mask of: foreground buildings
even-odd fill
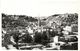
[[[20,15],[12,15],[2,14],[2,47],[5,47],[7,49],[12,49],[27,50],[32,50],[36,49],[41,50],[46,50],[44,49],[49,50],[78,50],[78,14],[76,13],[72,14],[68,14],[68,13],[66,14],[58,14],[52,15],[46,18],[41,19],[39,18],[34,18],[30,16]],[[12,47],[14,48],[11,48]]]

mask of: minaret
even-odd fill
[[[39,19],[41,18],[38,18],[38,27],[39,29],[40,20]]]
[[[38,29],[40,26],[40,14],[38,17]]]

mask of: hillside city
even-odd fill
[[[44,17],[46,16],[42,17],[35,17],[24,15],[11,15],[3,13],[2,14],[2,48],[5,49],[9,50],[9,49],[24,50],[78,50],[78,14],[76,13],[69,13],[59,14],[55,14],[50,16]]]

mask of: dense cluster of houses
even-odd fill
[[[62,14],[50,16],[48,18],[42,19],[39,18],[35,19],[31,17],[29,18],[28,16],[22,15],[24,16],[14,15],[4,15],[3,13],[2,18],[2,47],[4,47],[6,49],[15,49],[24,50],[28,49],[32,50],[36,49],[41,50],[47,49],[45,50],[77,50],[78,48],[78,26],[77,22],[78,20],[77,16],[79,15],[75,14]],[[72,20],[72,22],[66,21],[65,17],[66,18],[68,18],[68,16],[70,17],[75,16],[73,17],[77,20]],[[71,15],[73,16],[70,16]],[[75,22],[77,23],[74,23]],[[77,48],[74,48],[75,47]]]

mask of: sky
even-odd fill
[[[71,13],[78,13],[80,4],[79,5],[80,1],[78,0],[1,0],[1,13],[11,14],[15,15],[13,14],[18,15],[26,15],[35,17],[38,16],[49,16],[54,14],[58,14]]]

